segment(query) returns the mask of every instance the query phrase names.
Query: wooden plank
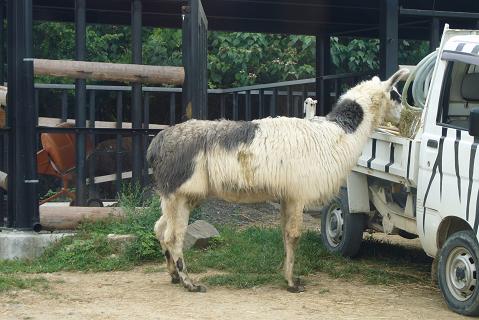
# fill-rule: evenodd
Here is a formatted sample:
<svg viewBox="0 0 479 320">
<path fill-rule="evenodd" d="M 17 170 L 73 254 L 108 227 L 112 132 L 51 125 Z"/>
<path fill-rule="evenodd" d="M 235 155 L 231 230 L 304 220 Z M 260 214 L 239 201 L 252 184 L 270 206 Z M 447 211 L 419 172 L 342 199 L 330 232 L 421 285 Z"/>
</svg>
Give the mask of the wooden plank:
<svg viewBox="0 0 479 320">
<path fill-rule="evenodd" d="M 116 179 L 116 173 L 107 175 L 99 176 L 98 176 L 94 178 L 94 183 L 97 184 L 106 182 L 115 181 Z M 121 179 L 127 179 L 132 178 L 132 171 L 128 171 L 126 172 L 122 172 L 121 177 Z M 154 171 L 150 168 L 149 167 L 148 174 L 152 174 L 153 172 Z M 90 184 L 90 179 L 87 179 L 85 183 Z"/>
<path fill-rule="evenodd" d="M 185 75 L 183 67 L 159 66 L 112 63 L 65 60 L 34 59 L 34 71 L 35 75 L 43 75 L 65 77 L 76 79 L 85 79 L 130 82 L 157 84 L 183 85 Z"/>
<path fill-rule="evenodd" d="M 0 106 L 6 106 L 7 104 L 7 98 L 8 88 L 5 86 L 0 86 Z"/>
<path fill-rule="evenodd" d="M 0 188 L 5 189 L 3 190 L 7 190 L 8 183 L 7 180 L 8 176 L 7 173 L 0 171 Z"/>
<path fill-rule="evenodd" d="M 44 117 L 39 117 L 38 124 L 39 122 L 39 126 L 54 127 L 63 122 L 62 119 L 58 118 Z M 116 122 L 102 121 L 95 121 L 95 128 L 117 128 Z M 153 124 L 149 124 L 148 129 L 165 129 L 169 127 L 169 125 Z M 122 128 L 132 128 L 132 122 L 122 122 Z M 67 122 L 70 123 L 75 124 L 75 119 L 67 119 Z"/>
</svg>

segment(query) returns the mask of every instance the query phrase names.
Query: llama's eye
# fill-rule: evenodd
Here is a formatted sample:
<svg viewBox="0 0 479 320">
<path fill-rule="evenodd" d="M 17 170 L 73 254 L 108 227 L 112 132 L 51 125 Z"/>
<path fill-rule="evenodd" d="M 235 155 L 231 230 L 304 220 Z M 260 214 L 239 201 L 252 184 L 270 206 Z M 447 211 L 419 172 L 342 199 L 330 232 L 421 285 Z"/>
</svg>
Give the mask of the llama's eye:
<svg viewBox="0 0 479 320">
<path fill-rule="evenodd" d="M 390 91 L 390 99 L 396 102 L 400 103 L 401 101 L 401 97 L 399 93 L 395 90 L 394 89 Z"/>
</svg>

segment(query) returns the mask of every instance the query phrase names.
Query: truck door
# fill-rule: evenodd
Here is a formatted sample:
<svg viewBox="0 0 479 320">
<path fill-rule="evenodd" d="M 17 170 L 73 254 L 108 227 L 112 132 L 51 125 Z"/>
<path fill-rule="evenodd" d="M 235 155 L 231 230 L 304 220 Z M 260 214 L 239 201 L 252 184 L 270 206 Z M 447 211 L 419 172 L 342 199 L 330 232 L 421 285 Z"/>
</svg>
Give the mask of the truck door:
<svg viewBox="0 0 479 320">
<path fill-rule="evenodd" d="M 436 72 L 439 76 L 443 75 L 442 79 L 433 79 L 440 82 L 435 93 L 433 88 L 429 94 L 437 96 L 431 98 L 424 132 L 421 143 L 421 152 L 419 164 L 418 199 L 417 209 L 418 215 L 417 219 L 418 229 L 423 245 L 429 254 L 434 255 L 436 250 L 436 234 L 440 221 L 447 216 L 456 216 L 467 222 L 477 232 L 479 221 L 479 212 L 476 208 L 479 203 L 479 168 L 475 164 L 479 162 L 479 155 L 476 156 L 479 140 L 468 134 L 469 124 L 469 115 L 472 108 L 479 108 L 479 56 L 475 56 L 468 52 L 462 52 L 467 44 L 458 44 L 456 50 L 444 51 L 441 58 L 444 73 Z M 479 46 L 468 45 L 471 51 L 479 50 Z"/>
</svg>

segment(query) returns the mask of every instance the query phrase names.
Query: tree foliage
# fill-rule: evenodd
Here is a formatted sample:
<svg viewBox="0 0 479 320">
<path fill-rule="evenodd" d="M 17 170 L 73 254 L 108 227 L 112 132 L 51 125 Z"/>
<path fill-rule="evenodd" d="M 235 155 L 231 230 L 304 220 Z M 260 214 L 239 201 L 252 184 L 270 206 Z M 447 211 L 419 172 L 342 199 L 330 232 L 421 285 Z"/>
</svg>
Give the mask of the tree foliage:
<svg viewBox="0 0 479 320">
<path fill-rule="evenodd" d="M 209 88 L 231 87 L 315 77 L 315 58 L 316 44 L 315 37 L 307 36 L 271 34 L 210 32 L 208 38 L 208 58 Z M 89 25 L 87 29 L 87 60 L 94 61 L 127 63 L 131 61 L 131 34 L 129 26 Z M 355 39 L 331 37 L 332 72 L 337 73 L 355 72 L 379 69 L 379 41 L 375 39 Z M 34 53 L 37 58 L 64 59 L 73 59 L 75 55 L 75 36 L 74 25 L 69 23 L 41 22 L 34 25 Z M 143 28 L 143 60 L 144 64 L 182 66 L 182 47 L 181 30 Z M 413 41 L 400 41 L 399 64 L 415 64 L 428 53 L 427 42 Z M 46 82 L 52 79 L 41 78 Z"/>
</svg>

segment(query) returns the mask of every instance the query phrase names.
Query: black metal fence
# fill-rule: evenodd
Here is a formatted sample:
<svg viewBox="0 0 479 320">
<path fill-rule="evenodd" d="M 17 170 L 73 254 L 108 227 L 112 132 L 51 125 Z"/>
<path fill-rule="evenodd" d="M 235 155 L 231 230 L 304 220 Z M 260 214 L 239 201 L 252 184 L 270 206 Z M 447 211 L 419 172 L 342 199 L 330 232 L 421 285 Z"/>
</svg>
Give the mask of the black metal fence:
<svg viewBox="0 0 479 320">
<path fill-rule="evenodd" d="M 150 92 L 142 87 L 142 83 L 133 83 L 130 87 L 108 88 L 108 90 L 87 86 L 85 80 L 77 79 L 74 86 L 52 86 L 38 85 L 34 88 L 33 80 L 32 31 L 32 0 L 7 0 L 8 47 L 8 88 L 7 125 L 0 130 L 0 135 L 5 138 L 0 141 L 2 156 L 0 160 L 0 170 L 8 173 L 8 193 L 0 192 L 0 226 L 19 229 L 39 229 L 39 189 L 41 185 L 37 171 L 38 161 L 37 150 L 41 150 L 42 138 L 52 134 L 69 138 L 74 147 L 65 157 L 74 155 L 75 161 L 73 179 L 76 193 L 74 205 L 88 205 L 89 198 L 99 196 L 95 183 L 110 179 L 95 174 L 103 159 L 96 148 L 106 140 L 113 139 L 111 146 L 116 154 L 114 165 L 110 164 L 110 169 L 114 168 L 113 193 L 118 194 L 121 178 L 131 178 L 135 184 L 145 185 L 148 174 L 145 158 L 145 151 L 150 137 L 162 128 L 150 126 Z M 187 0 L 187 11 L 183 13 L 183 37 L 187 46 L 184 55 L 187 59 L 187 80 L 183 86 L 196 97 L 194 109 L 206 110 L 206 94 L 207 23 L 200 0 Z M 74 13 L 75 19 L 75 60 L 84 60 L 86 56 L 86 0 L 76 0 Z M 131 0 L 132 53 L 132 63 L 141 65 L 142 0 Z M 54 116 L 50 106 L 42 105 L 44 95 L 52 91 L 58 92 L 59 112 Z M 170 124 L 177 122 L 176 115 L 177 95 L 175 89 L 168 89 Z M 110 107 L 112 119 L 98 119 L 99 109 Z M 54 125 L 69 119 L 72 125 L 59 127 Z M 108 91 L 109 97 L 98 95 L 99 91 Z M 131 163 L 131 168 L 125 168 L 125 162 Z M 4 37 L 1 24 L 0 37 Z M 56 165 L 46 157 L 53 167 Z M 70 195 L 66 189 L 65 195 Z M 4 8 L 2 0 L 0 6 Z"/>
<path fill-rule="evenodd" d="M 36 153 L 44 147 L 42 138 L 51 133 L 70 137 L 73 149 L 62 155 L 74 157 L 74 170 L 68 172 L 75 187 L 75 205 L 98 205 L 98 200 L 115 199 L 121 189 L 123 181 L 129 180 L 142 186 L 148 185 L 149 170 L 145 160 L 146 149 L 152 136 L 164 128 L 190 118 L 224 118 L 238 120 L 248 120 L 270 116 L 286 116 L 303 117 L 303 100 L 309 96 L 315 96 L 318 78 L 226 89 L 207 90 L 207 22 L 200 0 L 189 0 L 188 5 L 183 7 L 183 53 L 185 72 L 184 88 L 146 87 L 139 83 L 126 86 L 87 85 L 84 80 L 76 80 L 75 85 L 49 84 L 33 84 L 33 64 L 31 42 L 31 0 L 9 0 L 8 13 L 9 57 L 8 72 L 9 102 L 7 108 L 7 126 L 0 130 L 0 170 L 9 174 L 8 185 L 9 193 L 0 192 L 0 226 L 22 229 L 40 229 L 38 203 L 47 194 L 58 191 L 64 184 L 58 182 L 58 177 L 49 180 L 46 175 L 38 176 L 38 171 L 43 168 Z M 142 4 L 141 0 L 131 0 L 133 63 L 141 64 L 141 20 Z M 336 75 L 320 75 L 318 79 L 329 84 L 328 88 L 333 88 L 328 97 L 333 101 L 344 89 L 365 77 L 366 73 Z M 76 5 L 76 60 L 85 59 L 85 0 L 77 0 Z M 60 127 L 56 125 L 67 122 L 72 125 Z M 65 194 L 68 201 L 68 189 Z"/>
</svg>

